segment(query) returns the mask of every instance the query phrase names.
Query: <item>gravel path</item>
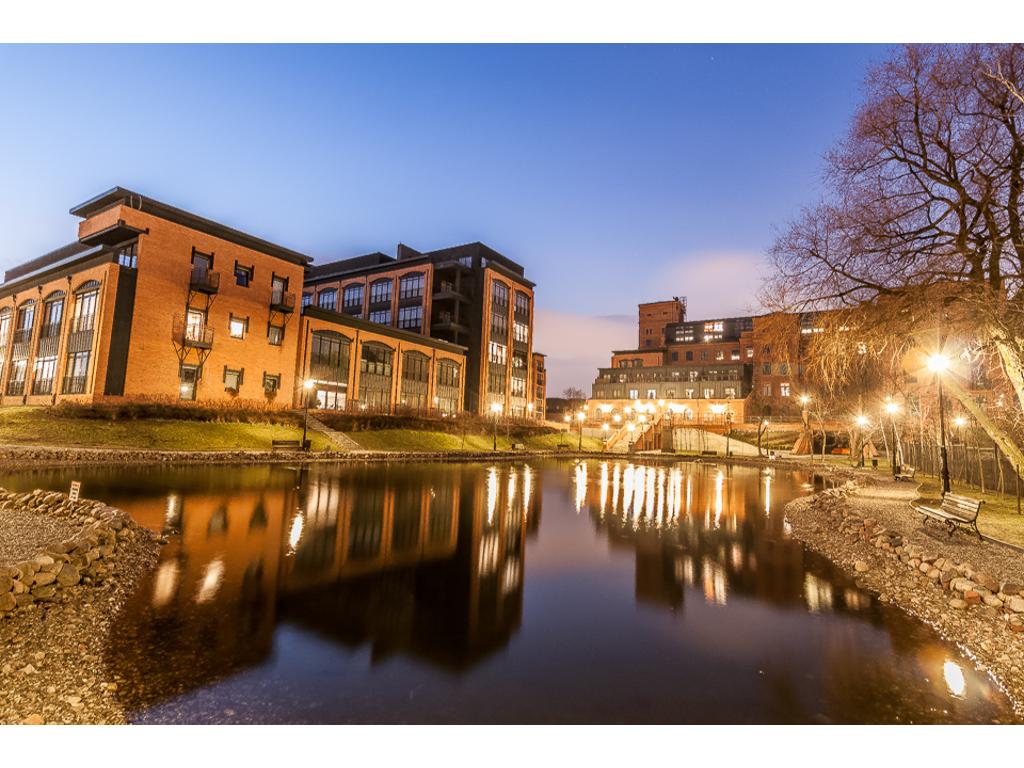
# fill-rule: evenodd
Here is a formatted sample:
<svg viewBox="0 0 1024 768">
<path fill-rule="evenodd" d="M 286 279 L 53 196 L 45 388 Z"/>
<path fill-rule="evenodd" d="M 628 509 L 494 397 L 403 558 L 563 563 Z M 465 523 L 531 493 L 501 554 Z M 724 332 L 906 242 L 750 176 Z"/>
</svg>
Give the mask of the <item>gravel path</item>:
<svg viewBox="0 0 1024 768">
<path fill-rule="evenodd" d="M 32 558 L 47 545 L 65 540 L 74 535 L 80 528 L 66 519 L 38 513 L 22 508 L 16 509 L 0 509 L 0 566 L 13 564 L 19 561 Z"/>
<path fill-rule="evenodd" d="M 0 723 L 108 724 L 126 722 L 125 713 L 118 699 L 117 685 L 113 683 L 113 671 L 105 667 L 104 656 L 114 619 L 143 576 L 155 563 L 158 546 L 146 530 L 134 526 L 132 536 L 119 543 L 112 573 L 99 585 L 78 585 L 66 590 L 57 602 L 35 603 L 20 610 L 15 616 L 0 621 Z"/>
</svg>

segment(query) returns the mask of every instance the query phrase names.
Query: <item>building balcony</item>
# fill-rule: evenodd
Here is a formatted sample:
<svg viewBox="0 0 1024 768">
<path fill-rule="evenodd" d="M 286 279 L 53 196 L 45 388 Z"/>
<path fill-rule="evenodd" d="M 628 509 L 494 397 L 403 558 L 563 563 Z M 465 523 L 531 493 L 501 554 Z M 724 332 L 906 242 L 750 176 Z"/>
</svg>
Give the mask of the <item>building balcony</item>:
<svg viewBox="0 0 1024 768">
<path fill-rule="evenodd" d="M 439 301 L 450 300 L 468 303 L 470 298 L 457 288 L 456 284 L 450 281 L 443 280 L 438 282 L 437 287 L 433 295 L 433 301 Z"/>
<path fill-rule="evenodd" d="M 469 327 L 458 321 L 452 313 L 448 312 L 440 312 L 431 325 L 433 331 L 454 331 L 462 333 L 469 333 Z"/>
<path fill-rule="evenodd" d="M 172 325 L 172 338 L 179 346 L 201 349 L 211 349 L 213 344 L 214 329 L 205 324 L 188 323 L 180 316 L 176 316 Z"/>
<path fill-rule="evenodd" d="M 208 294 L 216 294 L 219 290 L 220 274 L 202 267 L 192 267 L 190 274 L 190 290 L 201 293 Z"/>
<path fill-rule="evenodd" d="M 278 290 L 274 290 L 271 295 L 270 310 L 283 313 L 291 313 L 295 311 L 296 295 L 292 292 Z"/>
</svg>

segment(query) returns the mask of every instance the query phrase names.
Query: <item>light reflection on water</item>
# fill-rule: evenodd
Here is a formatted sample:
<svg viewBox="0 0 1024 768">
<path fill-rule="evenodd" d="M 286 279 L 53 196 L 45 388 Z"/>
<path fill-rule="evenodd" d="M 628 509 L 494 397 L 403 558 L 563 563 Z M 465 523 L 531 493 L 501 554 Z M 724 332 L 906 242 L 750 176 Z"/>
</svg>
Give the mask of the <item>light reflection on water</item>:
<svg viewBox="0 0 1024 768">
<path fill-rule="evenodd" d="M 807 475 L 783 471 L 678 463 L 648 465 L 627 461 L 542 461 L 491 465 L 411 465 L 89 470 L 23 473 L 0 486 L 64 488 L 72 477 L 84 480 L 84 493 L 122 507 L 169 539 L 158 564 L 119 619 L 108 662 L 135 720 L 143 722 L 897 722 L 988 721 L 1009 717 L 1007 705 L 991 684 L 927 628 L 871 598 L 790 537 L 781 509 L 792 496 L 809 490 Z"/>
</svg>

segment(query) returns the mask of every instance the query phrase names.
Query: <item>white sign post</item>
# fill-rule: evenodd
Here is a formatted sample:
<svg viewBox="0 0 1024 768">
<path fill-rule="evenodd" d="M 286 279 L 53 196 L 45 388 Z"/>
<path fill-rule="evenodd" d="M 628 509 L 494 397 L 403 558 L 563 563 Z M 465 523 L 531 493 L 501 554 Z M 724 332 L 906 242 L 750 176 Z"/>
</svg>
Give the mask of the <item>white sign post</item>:
<svg viewBox="0 0 1024 768">
<path fill-rule="evenodd" d="M 72 481 L 69 494 L 69 498 L 71 502 L 78 501 L 81 487 L 81 481 Z"/>
</svg>

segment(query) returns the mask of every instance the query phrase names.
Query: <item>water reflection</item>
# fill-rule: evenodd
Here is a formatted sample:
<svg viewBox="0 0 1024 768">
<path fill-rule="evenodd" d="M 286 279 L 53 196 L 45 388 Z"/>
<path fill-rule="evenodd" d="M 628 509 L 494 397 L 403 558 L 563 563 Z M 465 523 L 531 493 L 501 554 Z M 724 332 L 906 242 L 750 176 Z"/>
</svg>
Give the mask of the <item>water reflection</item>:
<svg viewBox="0 0 1024 768">
<path fill-rule="evenodd" d="M 120 681 L 119 694 L 137 721 L 207 722 L 228 720 L 225 709 L 257 722 L 434 721 L 477 722 L 890 722 L 985 721 L 1008 713 L 996 690 L 929 630 L 876 601 L 790 537 L 781 509 L 794 494 L 808 491 L 805 474 L 681 463 L 649 465 L 624 460 L 487 465 L 392 465 L 75 471 L 90 495 L 110 500 L 170 539 L 158 564 L 119 618 L 106 660 Z M 38 472 L 0 480 L 7 487 L 65 487 L 70 473 Z"/>
</svg>

